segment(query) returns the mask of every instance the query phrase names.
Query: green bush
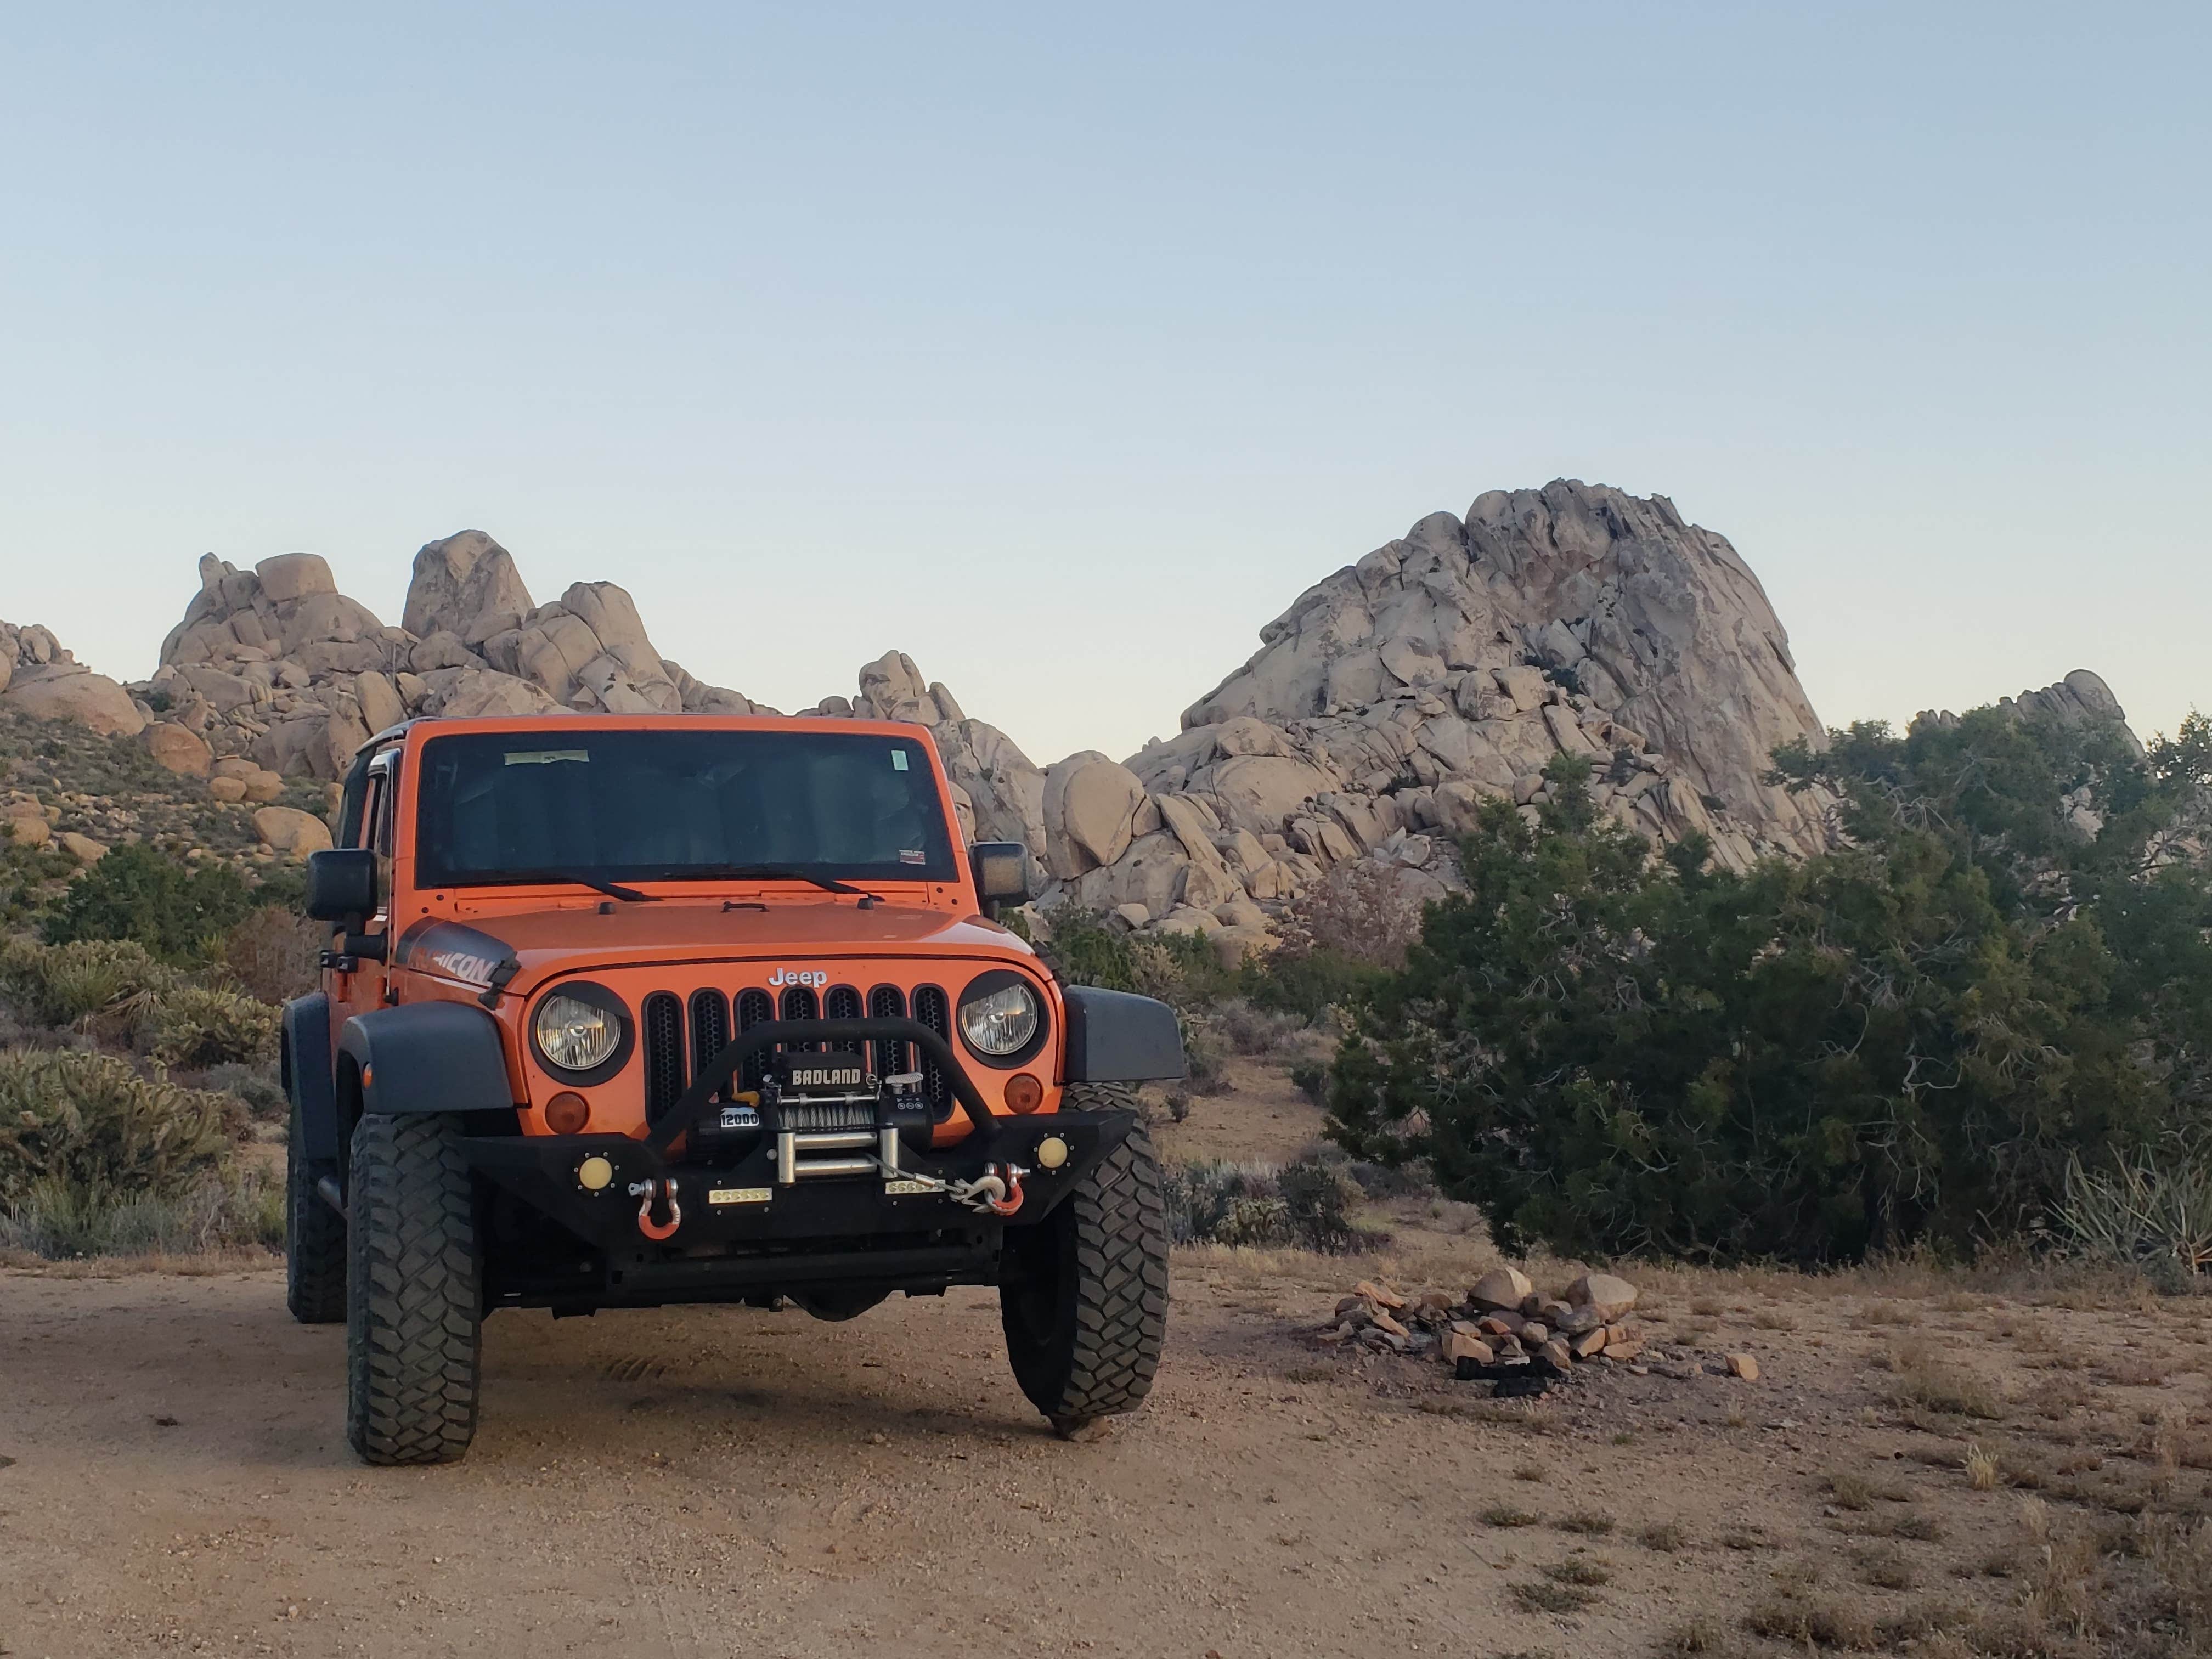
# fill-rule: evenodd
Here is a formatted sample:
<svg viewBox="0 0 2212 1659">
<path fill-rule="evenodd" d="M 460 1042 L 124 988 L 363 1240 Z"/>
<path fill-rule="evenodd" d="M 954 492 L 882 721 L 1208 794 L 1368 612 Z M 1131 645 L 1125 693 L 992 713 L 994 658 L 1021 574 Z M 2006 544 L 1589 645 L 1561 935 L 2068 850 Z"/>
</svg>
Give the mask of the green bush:
<svg viewBox="0 0 2212 1659">
<path fill-rule="evenodd" d="M 273 1062 L 278 1054 L 280 1010 L 243 993 L 220 988 L 179 986 L 155 994 L 143 1026 L 151 1057 L 166 1066 L 198 1069 L 228 1064 L 252 1066 Z"/>
<path fill-rule="evenodd" d="M 127 940 L 85 940 L 52 947 L 20 939 L 0 942 L 0 1000 L 24 1019 L 42 1026 L 61 1026 L 112 1012 L 145 1009 L 155 997 L 181 982 L 179 974 L 152 958 L 140 944 Z"/>
<path fill-rule="evenodd" d="M 1419 943 L 1359 1007 L 1331 1076 L 1332 1134 L 1354 1153 L 1387 1163 L 1427 1158 L 1445 1194 L 1480 1203 L 1505 1249 L 1541 1239 L 1564 1253 L 1826 1261 L 1923 1244 L 1963 1250 L 1981 1237 L 2033 1232 L 2063 1197 L 2069 1164 L 2108 1172 L 2212 1109 L 2212 884 L 2201 866 L 2172 866 L 2146 879 L 2146 848 L 2197 798 L 2202 768 L 2174 750 L 2138 758 L 2110 730 L 2022 720 L 1989 709 L 1897 737 L 1876 725 L 1837 732 L 1828 751 L 1778 754 L 1777 781 L 1838 792 L 1850 846 L 1803 862 L 1768 861 L 1741 875 L 1709 866 L 1702 843 L 1683 843 L 1659 858 L 1592 805 L 1587 763 L 1557 757 L 1547 770 L 1555 799 L 1531 827 L 1505 802 L 1490 802 L 1462 852 L 1468 892 L 1429 908 Z M 2070 794 L 2103 819 L 2093 838 L 2064 808 Z"/>
<path fill-rule="evenodd" d="M 110 1203 L 122 1197 L 179 1200 L 224 1167 L 245 1115 L 239 1103 L 228 1095 L 146 1079 L 121 1056 L 89 1051 L 14 1049 L 0 1053 L 0 1203 L 13 1206 L 32 1200 L 34 1188 L 49 1194 L 64 1188 L 91 1203 Z"/>
<path fill-rule="evenodd" d="M 1256 1006 L 1297 1016 L 1309 1024 L 1319 1023 L 1331 1008 L 1355 1005 L 1384 978 L 1386 970 L 1330 947 L 1318 946 L 1302 951 L 1285 950 L 1271 956 L 1249 958 L 1240 973 L 1242 994 Z"/>
<path fill-rule="evenodd" d="M 230 865 L 211 860 L 195 868 L 166 856 L 143 842 L 116 845 L 69 886 L 43 921 L 42 935 L 51 944 L 100 939 L 133 939 L 164 962 L 201 963 L 213 957 L 223 936 L 264 900 Z"/>
<path fill-rule="evenodd" d="M 1237 976 L 1221 967 L 1212 947 L 1201 935 L 1124 932 L 1092 913 L 1065 906 L 1049 915 L 1051 938 L 1038 948 L 1047 963 L 1062 983 L 1091 986 L 1154 997 L 1183 1010 L 1205 1006 L 1232 992 Z"/>
</svg>

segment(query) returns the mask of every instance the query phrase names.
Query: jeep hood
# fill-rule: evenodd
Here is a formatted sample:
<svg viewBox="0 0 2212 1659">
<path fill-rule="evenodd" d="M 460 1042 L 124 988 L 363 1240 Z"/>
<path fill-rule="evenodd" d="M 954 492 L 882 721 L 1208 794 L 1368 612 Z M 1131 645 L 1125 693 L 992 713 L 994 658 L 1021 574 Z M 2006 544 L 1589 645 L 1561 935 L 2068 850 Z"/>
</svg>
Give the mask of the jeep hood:
<svg viewBox="0 0 2212 1659">
<path fill-rule="evenodd" d="M 482 961 L 512 961 L 512 987 L 520 992 L 556 975 L 623 968 L 732 961 L 773 962 L 791 966 L 890 957 L 1033 957 L 1029 944 L 996 923 L 927 908 L 805 901 L 726 909 L 718 899 L 623 903 L 604 914 L 595 902 L 471 916 L 462 921 L 419 922 L 404 933 L 400 959 L 404 964 L 474 983 L 483 983 Z"/>
</svg>

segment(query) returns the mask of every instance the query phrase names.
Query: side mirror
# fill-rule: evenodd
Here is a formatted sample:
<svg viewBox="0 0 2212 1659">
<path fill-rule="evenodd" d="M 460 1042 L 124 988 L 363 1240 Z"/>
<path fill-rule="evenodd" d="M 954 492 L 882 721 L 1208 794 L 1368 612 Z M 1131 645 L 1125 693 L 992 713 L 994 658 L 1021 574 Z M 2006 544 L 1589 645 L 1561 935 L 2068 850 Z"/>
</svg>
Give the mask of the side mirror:
<svg viewBox="0 0 2212 1659">
<path fill-rule="evenodd" d="M 1020 842 L 979 842 L 969 848 L 970 866 L 978 896 L 985 915 L 994 917 L 1000 905 L 1024 903 L 1030 896 L 1027 849 Z"/>
<path fill-rule="evenodd" d="M 350 848 L 320 850 L 311 854 L 307 861 L 305 910 L 312 920 L 356 926 L 374 913 L 378 905 L 376 857 L 372 849 Z"/>
</svg>

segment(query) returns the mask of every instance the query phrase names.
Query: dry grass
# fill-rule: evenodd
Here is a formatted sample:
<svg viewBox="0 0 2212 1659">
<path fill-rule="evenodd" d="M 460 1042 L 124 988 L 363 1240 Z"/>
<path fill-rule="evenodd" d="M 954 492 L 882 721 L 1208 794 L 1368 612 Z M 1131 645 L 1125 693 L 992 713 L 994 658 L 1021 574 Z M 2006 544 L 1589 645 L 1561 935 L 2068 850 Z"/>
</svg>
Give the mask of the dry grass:
<svg viewBox="0 0 2212 1659">
<path fill-rule="evenodd" d="M 1637 1541 L 1645 1548 L 1657 1553 L 1670 1553 L 1680 1552 L 1686 1546 L 1686 1535 L 1680 1526 L 1671 1523 L 1652 1523 L 1641 1528 L 1637 1534 Z"/>
<path fill-rule="evenodd" d="M 1577 1585 L 1543 1580 L 1510 1585 L 1511 1595 L 1525 1612 L 1564 1614 L 1581 1610 L 1595 1598 L 1592 1592 Z"/>
<path fill-rule="evenodd" d="M 1995 1452 L 1977 1443 L 1969 1447 L 1963 1463 L 1971 1486 L 1974 1491 L 1984 1492 L 1993 1490 L 1998 1483 L 2001 1473 L 2000 1460 Z"/>
<path fill-rule="evenodd" d="M 1919 1407 L 1929 1412 L 1990 1421 L 2002 1420 L 2006 1414 L 2005 1403 L 1996 1387 L 1979 1374 L 1948 1358 L 1929 1343 L 1915 1343 L 1891 1351 L 1888 1367 L 1898 1378 L 1892 1397 L 1899 1403 Z"/>
<path fill-rule="evenodd" d="M 1576 1557 L 1543 1567 L 1544 1575 L 1558 1583 L 1588 1587 L 1602 1586 L 1611 1582 L 1613 1573 L 1604 1562 L 1581 1557 Z"/>
<path fill-rule="evenodd" d="M 1541 1517 L 1530 1511 L 1506 1504 L 1492 1505 L 1480 1512 L 1477 1518 L 1487 1526 L 1504 1528 L 1525 1528 L 1539 1524 Z"/>
<path fill-rule="evenodd" d="M 1607 1536 L 1614 1530 L 1615 1523 L 1611 1517 L 1590 1511 L 1577 1511 L 1552 1523 L 1559 1530 L 1583 1536 Z"/>
</svg>

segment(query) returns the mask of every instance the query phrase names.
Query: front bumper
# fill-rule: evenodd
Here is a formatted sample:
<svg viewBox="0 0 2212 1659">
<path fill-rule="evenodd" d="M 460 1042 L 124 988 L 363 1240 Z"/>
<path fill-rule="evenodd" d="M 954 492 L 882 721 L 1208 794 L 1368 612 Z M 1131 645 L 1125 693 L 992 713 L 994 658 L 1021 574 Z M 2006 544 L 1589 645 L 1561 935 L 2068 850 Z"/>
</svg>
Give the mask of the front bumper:
<svg viewBox="0 0 2212 1659">
<path fill-rule="evenodd" d="M 1065 1112 L 1000 1121 L 993 1135 L 972 1135 L 960 1146 L 921 1152 L 902 1146 L 896 1179 L 879 1172 L 781 1181 L 774 1134 L 728 1164 L 665 1165 L 640 1141 L 619 1135 L 469 1137 L 462 1141 L 471 1166 L 493 1183 L 600 1250 L 624 1254 L 663 1249 L 689 1253 L 794 1242 L 889 1237 L 950 1230 L 967 1233 L 1041 1221 L 1128 1133 L 1133 1120 L 1117 1112 Z M 939 1192 L 911 1190 L 923 1181 L 975 1182 L 991 1164 L 1022 1168 L 1020 1208 L 1005 1218 L 979 1213 Z M 594 1192 L 579 1179 L 584 1164 L 596 1156 L 612 1164 L 612 1180 Z M 680 1212 L 680 1224 L 665 1239 L 654 1239 L 638 1224 L 641 1211 L 656 1228 Z M 1044 1168 L 1038 1150 L 1050 1138 L 1066 1148 L 1059 1168 Z"/>
</svg>

